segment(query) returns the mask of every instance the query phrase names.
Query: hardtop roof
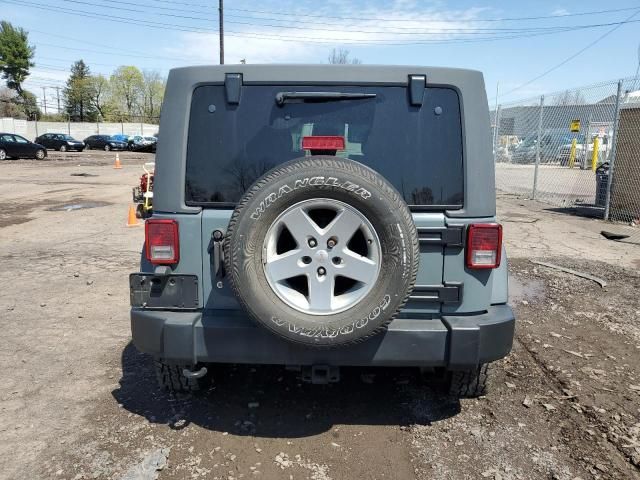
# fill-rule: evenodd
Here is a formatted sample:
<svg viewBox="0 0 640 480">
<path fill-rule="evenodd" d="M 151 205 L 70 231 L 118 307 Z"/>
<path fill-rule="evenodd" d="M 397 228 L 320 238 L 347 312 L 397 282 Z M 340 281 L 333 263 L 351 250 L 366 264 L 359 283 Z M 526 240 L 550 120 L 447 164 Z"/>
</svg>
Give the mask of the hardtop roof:
<svg viewBox="0 0 640 480">
<path fill-rule="evenodd" d="M 221 80 L 225 73 L 242 73 L 244 82 L 284 81 L 288 83 L 293 81 L 302 82 L 309 82 L 316 81 L 323 82 L 330 81 L 355 83 L 359 82 L 384 83 L 390 82 L 395 83 L 406 82 L 409 74 L 426 75 L 428 83 L 446 83 L 454 85 L 463 80 L 475 77 L 482 82 L 482 73 L 476 70 L 444 67 L 397 65 L 347 65 L 313 64 L 227 64 L 219 65 L 180 67 L 171 70 L 170 75 L 176 75 L 213 81 Z"/>
</svg>

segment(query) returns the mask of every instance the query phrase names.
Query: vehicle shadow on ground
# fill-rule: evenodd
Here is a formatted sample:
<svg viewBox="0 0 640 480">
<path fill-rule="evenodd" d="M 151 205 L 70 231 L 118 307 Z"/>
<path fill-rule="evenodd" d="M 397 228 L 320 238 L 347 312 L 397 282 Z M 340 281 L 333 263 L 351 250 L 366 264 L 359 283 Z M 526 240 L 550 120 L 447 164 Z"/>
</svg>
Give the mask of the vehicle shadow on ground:
<svg viewBox="0 0 640 480">
<path fill-rule="evenodd" d="M 328 431 L 335 425 L 391 425 L 430 424 L 456 415 L 461 410 L 459 401 L 439 393 L 423 381 L 416 369 L 393 368 L 383 369 L 348 368 L 341 371 L 341 382 L 329 385 L 313 385 L 302 383 L 297 372 L 287 371 L 282 366 L 253 366 L 221 365 L 214 367 L 212 387 L 199 395 L 171 395 L 157 386 L 151 358 L 138 352 L 131 342 L 122 353 L 122 376 L 119 387 L 112 392 L 115 399 L 127 411 L 144 417 L 152 423 L 165 424 L 174 429 L 180 429 L 191 423 L 207 429 L 237 435 L 277 438 L 297 438 L 311 436 Z"/>
</svg>

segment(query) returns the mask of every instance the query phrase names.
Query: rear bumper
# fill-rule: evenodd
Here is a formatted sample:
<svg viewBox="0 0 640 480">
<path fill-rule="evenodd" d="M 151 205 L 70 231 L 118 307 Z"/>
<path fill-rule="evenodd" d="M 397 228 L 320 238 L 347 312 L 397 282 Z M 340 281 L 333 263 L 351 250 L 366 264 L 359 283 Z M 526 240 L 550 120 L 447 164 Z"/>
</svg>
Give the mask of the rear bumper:
<svg viewBox="0 0 640 480">
<path fill-rule="evenodd" d="M 483 314 L 471 316 L 443 316 L 437 319 L 396 319 L 389 326 L 387 331 L 359 344 L 333 349 L 312 349 L 283 340 L 251 321 L 240 311 L 175 312 L 131 308 L 132 342 L 139 350 L 170 362 L 193 363 L 203 362 L 298 365 L 366 366 L 427 366 L 463 369 L 500 359 L 511 351 L 515 322 L 512 308 L 507 305 L 495 305 Z"/>
</svg>

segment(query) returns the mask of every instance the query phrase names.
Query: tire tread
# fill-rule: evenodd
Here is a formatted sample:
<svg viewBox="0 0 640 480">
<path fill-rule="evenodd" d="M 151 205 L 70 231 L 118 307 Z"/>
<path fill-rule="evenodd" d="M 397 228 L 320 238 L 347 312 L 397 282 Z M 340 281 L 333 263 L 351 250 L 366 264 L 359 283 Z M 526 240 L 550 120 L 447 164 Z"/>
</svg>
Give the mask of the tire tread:
<svg viewBox="0 0 640 480">
<path fill-rule="evenodd" d="M 473 370 L 455 371 L 451 372 L 449 387 L 449 394 L 459 398 L 474 398 L 485 395 L 488 389 L 489 368 L 489 364 L 483 364 Z"/>
<path fill-rule="evenodd" d="M 182 371 L 187 365 L 169 364 L 158 360 L 154 360 L 154 364 L 156 376 L 159 386 L 167 390 L 172 393 L 197 393 L 203 389 L 204 378 L 188 378 L 183 375 Z"/>
</svg>

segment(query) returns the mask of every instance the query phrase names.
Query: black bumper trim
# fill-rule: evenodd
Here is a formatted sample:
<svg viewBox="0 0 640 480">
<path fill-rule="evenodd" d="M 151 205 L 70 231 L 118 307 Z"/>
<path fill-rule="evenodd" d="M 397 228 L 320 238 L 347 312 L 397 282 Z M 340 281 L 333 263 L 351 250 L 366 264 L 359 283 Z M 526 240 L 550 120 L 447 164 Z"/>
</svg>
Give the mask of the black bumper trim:
<svg viewBox="0 0 640 480">
<path fill-rule="evenodd" d="M 504 357 L 511 351 L 515 321 L 511 308 L 507 305 L 495 305 L 485 313 L 472 316 L 457 316 L 449 315 L 433 319 L 396 319 L 389 325 L 388 330 L 362 343 L 333 349 L 315 349 L 285 341 L 249 320 L 243 312 L 222 310 L 199 312 L 154 311 L 135 308 L 131 309 L 132 338 L 135 345 L 141 351 L 169 361 L 296 365 L 373 366 L 430 366 L 457 369 L 469 368 Z"/>
<path fill-rule="evenodd" d="M 463 225 L 451 225 L 443 227 L 417 227 L 419 243 L 441 245 L 451 247 L 464 247 L 465 239 Z"/>
<path fill-rule="evenodd" d="M 416 285 L 413 290 L 410 296 L 410 300 L 413 300 L 444 303 L 448 304 L 453 303 L 460 303 L 462 300 L 463 288 L 463 284 L 458 282 L 448 282 L 443 285 Z"/>
<path fill-rule="evenodd" d="M 157 275 L 150 273 L 138 273 L 129 275 L 130 291 L 130 303 L 132 307 L 141 307 L 155 309 L 193 310 L 198 308 L 199 303 L 198 296 L 198 277 L 194 275 L 175 274 L 167 275 Z"/>
</svg>

